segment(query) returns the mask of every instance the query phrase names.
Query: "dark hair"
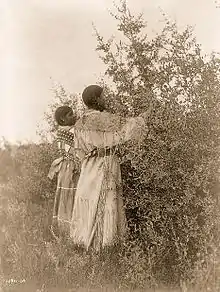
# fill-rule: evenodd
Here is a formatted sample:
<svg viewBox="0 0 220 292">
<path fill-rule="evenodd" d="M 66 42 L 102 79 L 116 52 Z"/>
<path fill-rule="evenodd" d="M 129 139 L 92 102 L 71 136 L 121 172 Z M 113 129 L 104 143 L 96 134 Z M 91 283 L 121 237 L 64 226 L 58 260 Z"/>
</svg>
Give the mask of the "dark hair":
<svg viewBox="0 0 220 292">
<path fill-rule="evenodd" d="M 84 103 L 88 108 L 95 109 L 99 109 L 99 98 L 101 95 L 103 91 L 103 88 L 97 85 L 91 85 L 87 87 L 83 90 L 82 97 Z"/>
<path fill-rule="evenodd" d="M 55 119 L 58 124 L 58 125 L 63 126 L 64 126 L 65 122 L 64 123 L 63 119 L 68 113 L 73 112 L 72 108 L 68 106 L 61 106 L 57 108 L 54 115 Z"/>
</svg>

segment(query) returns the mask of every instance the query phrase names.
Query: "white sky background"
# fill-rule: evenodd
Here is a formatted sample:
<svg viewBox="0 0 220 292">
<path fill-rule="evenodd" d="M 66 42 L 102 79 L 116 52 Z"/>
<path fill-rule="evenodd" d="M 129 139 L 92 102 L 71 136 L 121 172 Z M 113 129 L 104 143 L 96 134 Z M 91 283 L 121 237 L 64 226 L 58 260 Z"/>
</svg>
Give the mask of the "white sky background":
<svg viewBox="0 0 220 292">
<path fill-rule="evenodd" d="M 82 91 L 85 86 L 96 81 L 103 72 L 104 66 L 95 51 L 96 40 L 93 34 L 92 22 L 94 22 L 102 35 L 109 37 L 115 33 L 116 23 L 109 15 L 107 9 L 113 7 L 112 0 L 0 0 L 0 136 L 4 136 L 12 142 L 19 140 L 37 140 L 36 131 L 37 124 L 40 122 L 49 102 L 53 97 L 51 90 L 52 84 L 50 78 L 64 85 L 68 91 L 78 93 Z M 150 26 L 155 30 L 161 25 L 159 21 L 161 17 L 159 6 L 173 19 L 176 19 L 178 24 L 183 27 L 189 24 L 195 26 L 195 33 L 205 52 L 220 51 L 220 39 L 219 35 L 220 21 L 220 9 L 216 9 L 215 0 L 128 0 L 128 4 L 132 11 L 139 12 L 143 11 Z"/>
</svg>

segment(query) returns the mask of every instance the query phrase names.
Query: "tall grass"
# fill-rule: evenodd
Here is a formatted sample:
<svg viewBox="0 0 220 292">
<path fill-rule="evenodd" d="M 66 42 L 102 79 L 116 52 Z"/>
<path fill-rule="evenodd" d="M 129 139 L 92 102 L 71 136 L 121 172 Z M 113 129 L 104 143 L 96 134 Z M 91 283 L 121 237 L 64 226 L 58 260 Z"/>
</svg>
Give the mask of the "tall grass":
<svg viewBox="0 0 220 292">
<path fill-rule="evenodd" d="M 117 289 L 122 288 L 126 290 L 138 288 L 155 288 L 165 284 L 160 281 L 162 275 L 169 274 L 171 265 L 166 267 L 160 265 L 161 259 L 168 250 L 159 246 L 157 251 L 154 246 L 143 249 L 138 241 L 131 238 L 120 247 L 98 253 L 89 252 L 74 246 L 69 239 L 56 236 L 50 230 L 54 194 L 56 183 L 55 179 L 51 184 L 46 178 L 47 173 L 50 163 L 54 157 L 52 145 L 30 145 L 26 148 L 18 150 L 14 163 L 19 166 L 19 171 L 12 174 L 9 182 L 2 187 L 0 195 L 1 267 L 5 279 L 13 279 L 17 281 L 28 280 L 47 285 L 70 288 L 84 287 L 97 288 L 109 287 Z M 220 280 L 220 264 L 219 249 L 215 249 L 213 244 L 213 251 L 207 250 L 207 255 L 197 255 L 198 259 L 190 278 L 184 279 L 177 285 L 170 280 L 165 285 L 170 288 L 175 286 L 188 287 L 193 287 L 193 291 L 218 291 Z M 186 266 L 189 264 L 186 257 Z M 178 238 L 175 244 L 179 244 Z"/>
</svg>

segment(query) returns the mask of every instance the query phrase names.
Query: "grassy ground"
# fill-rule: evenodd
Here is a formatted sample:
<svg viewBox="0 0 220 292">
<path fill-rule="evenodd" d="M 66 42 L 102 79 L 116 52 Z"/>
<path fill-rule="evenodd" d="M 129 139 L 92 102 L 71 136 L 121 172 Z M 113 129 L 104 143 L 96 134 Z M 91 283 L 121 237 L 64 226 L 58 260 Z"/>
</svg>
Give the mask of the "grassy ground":
<svg viewBox="0 0 220 292">
<path fill-rule="evenodd" d="M 144 291 L 149 292 L 181 292 L 181 290 L 179 289 L 167 289 L 163 288 L 157 289 L 147 289 L 149 290 L 141 289 L 133 289 L 135 290 L 127 289 L 116 289 L 112 286 L 107 286 L 100 288 L 73 288 L 53 287 L 47 287 L 44 285 L 40 285 L 33 282 L 28 282 L 28 283 L 13 285 L 9 288 L 8 288 L 2 291 L 7 292 L 130 292 L 128 291 L 136 292 L 140 292 Z"/>
<path fill-rule="evenodd" d="M 77 291 L 82 292 L 87 291 L 96 292 L 103 291 L 126 292 L 128 291 L 139 292 L 143 291 L 150 292 L 219 292 L 213 282 L 218 282 L 220 271 L 215 268 L 215 277 L 208 277 L 208 280 L 204 279 L 202 272 L 200 282 L 196 289 L 191 290 L 183 288 L 181 289 L 161 288 L 147 289 L 115 288 L 112 283 L 107 277 L 108 285 L 105 281 L 105 276 L 110 273 L 111 279 L 120 278 L 116 287 L 121 287 L 120 283 L 127 282 L 124 277 L 125 273 L 118 269 L 113 258 L 105 255 L 103 262 L 96 258 L 80 253 L 75 253 L 73 249 L 66 244 L 55 244 L 49 243 L 48 247 L 43 245 L 44 238 L 40 231 L 45 226 L 46 230 L 47 224 L 48 210 L 43 208 L 36 209 L 36 213 L 26 214 L 26 205 L 11 204 L 9 209 L 8 203 L 9 193 L 6 192 L 5 200 L 1 197 L 2 219 L 5 219 L 5 229 L 0 230 L 0 250 L 5 241 L 6 252 L 10 247 L 10 253 L 13 253 L 13 260 L 8 267 L 7 280 L 15 276 L 11 274 L 12 269 L 23 275 L 26 272 L 25 280 L 30 276 L 34 280 L 19 284 L 14 282 L 3 286 L 1 292 L 72 292 Z M 139 258 L 136 262 L 132 261 L 132 268 L 123 264 L 122 269 L 129 273 L 129 268 L 137 288 L 142 280 L 143 282 L 150 268 L 143 270 L 137 270 L 142 266 Z M 64 264 L 64 267 L 61 266 L 57 272 L 55 265 L 60 258 Z M 36 281 L 34 275 L 36 271 L 40 271 L 40 280 Z M 67 270 L 67 263 L 69 259 L 72 268 Z M 93 288 L 89 285 L 92 281 L 98 288 Z M 50 268 L 49 270 L 42 269 L 48 264 Z M 26 225 L 19 224 L 20 219 Z M 32 238 L 36 228 L 36 234 L 34 239 Z M 69 251 L 64 249 L 63 246 L 68 247 Z M 146 287 L 158 287 L 150 285 Z M 68 288 L 64 287 L 67 282 Z M 45 271 L 49 271 L 48 276 Z M 0 223 L 4 222 L 0 219 Z M 51 279 L 47 279 L 50 275 Z M 55 284 L 59 282 L 59 286 Z M 14 265 L 13 269 L 11 264 Z"/>
</svg>

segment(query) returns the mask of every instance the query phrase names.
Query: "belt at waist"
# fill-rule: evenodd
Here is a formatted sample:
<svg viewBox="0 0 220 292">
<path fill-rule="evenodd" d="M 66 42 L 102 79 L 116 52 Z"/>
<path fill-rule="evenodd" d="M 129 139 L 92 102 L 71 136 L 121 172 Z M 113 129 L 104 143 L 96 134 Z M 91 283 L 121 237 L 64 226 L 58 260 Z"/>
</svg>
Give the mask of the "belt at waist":
<svg viewBox="0 0 220 292">
<path fill-rule="evenodd" d="M 103 157 L 112 155 L 116 154 L 117 148 L 118 147 L 114 146 L 112 147 L 105 147 L 101 148 L 95 147 L 91 152 L 86 155 L 86 158 L 97 157 Z"/>
</svg>

